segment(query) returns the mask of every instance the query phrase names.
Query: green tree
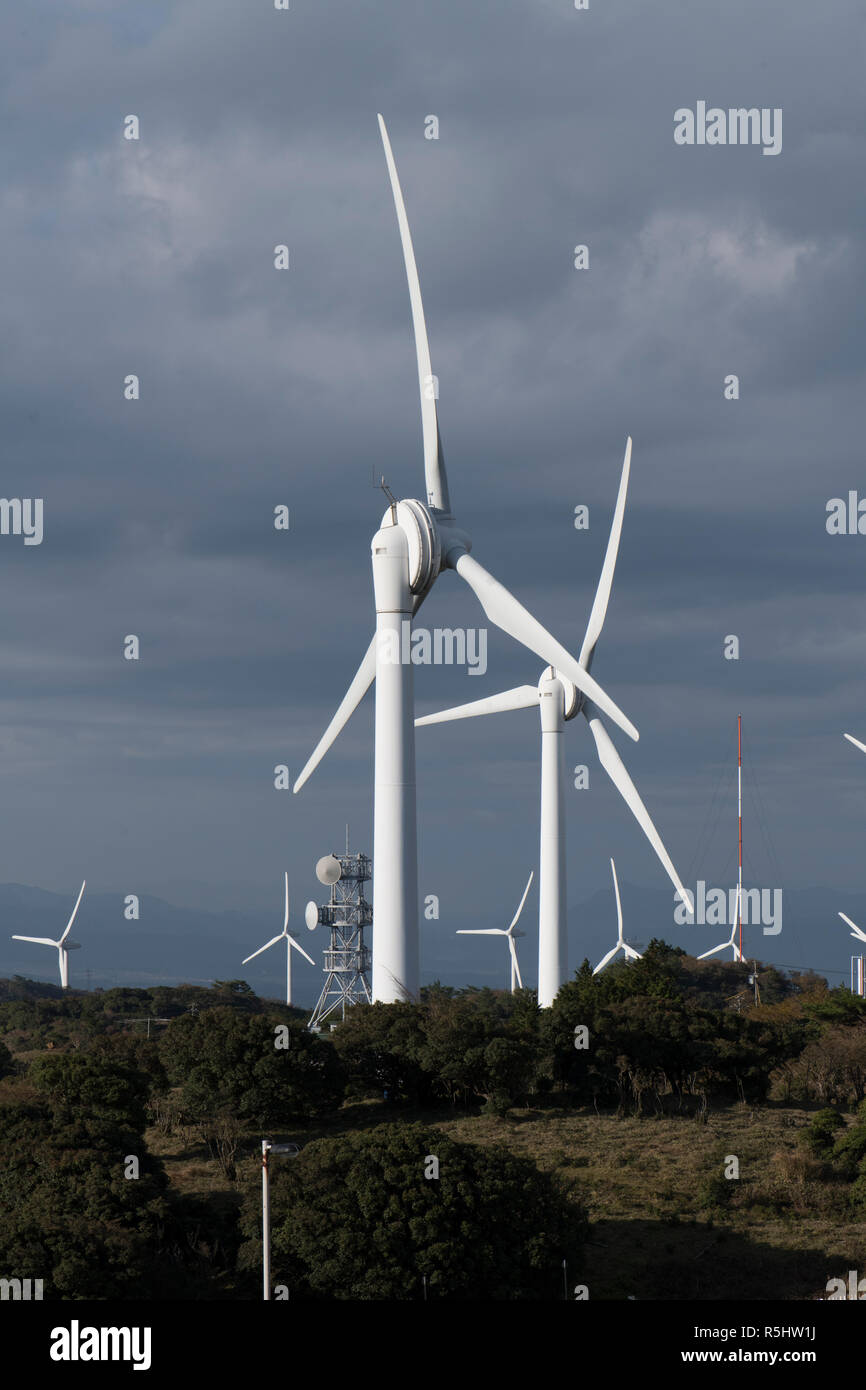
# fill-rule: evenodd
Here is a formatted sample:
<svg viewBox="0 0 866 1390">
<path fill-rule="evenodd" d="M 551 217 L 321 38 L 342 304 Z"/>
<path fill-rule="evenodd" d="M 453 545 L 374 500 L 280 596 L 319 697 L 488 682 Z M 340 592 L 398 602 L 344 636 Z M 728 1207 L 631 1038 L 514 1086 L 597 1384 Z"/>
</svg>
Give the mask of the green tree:
<svg viewBox="0 0 866 1390">
<path fill-rule="evenodd" d="M 219 1007 L 177 1017 L 166 1029 L 159 1041 L 160 1055 L 173 1084 L 180 1086 L 183 1106 L 198 1120 L 231 1114 L 240 1122 L 263 1126 L 289 1123 L 338 1108 L 346 1084 L 335 1048 L 296 1024 L 286 1024 L 270 1015 L 247 1014 L 230 1007 Z"/>
<path fill-rule="evenodd" d="M 422 1124 L 390 1124 L 345 1137 L 314 1141 L 275 1175 L 272 1194 L 274 1280 L 287 1284 L 293 1296 L 334 1299 L 416 1299 L 421 1297 L 421 1278 L 426 1276 L 430 1296 L 453 1300 L 510 1299 L 554 1299 L 561 1296 L 562 1260 L 576 1273 L 586 1229 L 585 1211 L 549 1174 L 541 1173 L 531 1161 L 498 1148 L 459 1143 Z M 250 1239 L 243 1250 L 243 1263 L 252 1270 L 260 1263 L 259 1203 L 250 1196 L 243 1220 Z M 432 1156 L 438 1160 L 438 1177 L 425 1177 Z"/>
<path fill-rule="evenodd" d="M 433 1099 L 429 1079 L 421 1060 L 424 1038 L 421 1007 L 408 1003 L 378 1003 L 371 1005 L 357 1005 L 350 1010 L 333 1035 L 334 1045 L 344 1065 L 349 1096 L 386 1095 L 391 1102 L 422 1103 Z"/>
</svg>

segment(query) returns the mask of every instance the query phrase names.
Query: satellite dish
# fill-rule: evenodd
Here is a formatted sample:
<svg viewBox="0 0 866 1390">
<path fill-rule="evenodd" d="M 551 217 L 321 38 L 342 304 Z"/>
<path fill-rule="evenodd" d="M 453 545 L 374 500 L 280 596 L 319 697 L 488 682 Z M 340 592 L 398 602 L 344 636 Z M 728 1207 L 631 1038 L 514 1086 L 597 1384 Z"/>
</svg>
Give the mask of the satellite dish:
<svg viewBox="0 0 866 1390">
<path fill-rule="evenodd" d="M 306 926 L 311 930 L 315 929 L 319 922 L 319 910 L 317 904 L 312 900 L 307 903 L 304 914 L 305 918 Z"/>
<path fill-rule="evenodd" d="M 331 885 L 335 883 L 341 878 L 342 870 L 339 860 L 333 855 L 326 855 L 319 860 L 316 866 L 316 876 L 322 884 Z"/>
</svg>

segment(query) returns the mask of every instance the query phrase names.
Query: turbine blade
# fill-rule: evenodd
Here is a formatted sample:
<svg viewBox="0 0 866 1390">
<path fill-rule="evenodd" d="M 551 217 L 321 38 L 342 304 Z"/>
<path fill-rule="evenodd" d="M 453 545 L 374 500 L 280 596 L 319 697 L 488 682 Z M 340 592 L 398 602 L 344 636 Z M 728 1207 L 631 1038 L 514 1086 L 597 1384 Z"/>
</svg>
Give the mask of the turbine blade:
<svg viewBox="0 0 866 1390">
<path fill-rule="evenodd" d="M 517 979 L 518 987 L 522 989 L 523 985 L 518 960 L 516 946 L 513 938 L 509 937 L 509 944 L 512 962 L 515 974 Z"/>
<path fill-rule="evenodd" d="M 857 939 L 866 942 L 866 935 L 846 914 L 839 912 L 839 915 L 842 919 L 851 929 L 851 935 Z"/>
<path fill-rule="evenodd" d="M 622 946 L 627 958 L 637 960 L 642 959 L 642 955 L 627 944 L 623 941 Z"/>
<path fill-rule="evenodd" d="M 378 119 L 397 217 L 408 282 L 415 342 L 421 405 L 425 477 L 428 504 L 444 513 L 451 513 L 446 472 L 441 450 L 435 397 L 432 388 L 432 369 L 420 285 L 409 225 L 396 167 L 387 131 L 383 117 L 379 114 Z"/>
<path fill-rule="evenodd" d="M 454 934 L 480 934 L 507 935 L 506 929 L 460 929 Z"/>
<path fill-rule="evenodd" d="M 287 931 L 289 918 L 289 898 L 288 875 L 286 870 L 285 873 L 285 909 L 283 929 L 284 934 Z"/>
<path fill-rule="evenodd" d="M 368 648 L 344 698 L 323 735 L 296 781 L 293 790 L 294 794 L 300 791 L 341 731 L 375 679 L 377 637 L 374 633 Z M 412 596 L 412 614 L 413 618 L 429 592 L 429 588 L 424 593 Z"/>
<path fill-rule="evenodd" d="M 711 950 L 701 954 L 696 958 L 700 960 L 708 958 L 713 955 L 728 948 L 732 944 L 727 940 Z"/>
<path fill-rule="evenodd" d="M 622 527 L 630 470 L 632 439 L 628 436 L 622 472 L 607 548 L 579 659 L 581 664 L 586 670 L 590 669 L 595 648 L 603 627 L 612 586 Z"/>
<path fill-rule="evenodd" d="M 514 916 L 507 931 L 510 936 L 521 914 L 534 877 L 534 871 L 531 871 L 519 905 L 517 911 Z"/>
<path fill-rule="evenodd" d="M 312 958 L 292 935 L 288 934 L 286 936 L 291 948 L 293 947 L 297 950 L 307 959 L 310 964 L 315 966 L 315 962 Z"/>
<path fill-rule="evenodd" d="M 866 754 L 866 744 L 846 733 L 843 737 L 846 739 Z"/>
<path fill-rule="evenodd" d="M 298 793 L 307 781 L 343 728 L 375 679 L 376 663 L 376 638 L 375 633 L 346 694 L 327 728 L 295 782 L 293 792 Z"/>
<path fill-rule="evenodd" d="M 618 944 L 624 945 L 623 938 L 623 921 L 620 896 L 617 877 L 613 858 L 611 857 L 610 862 L 612 871 L 616 902 L 618 925 Z"/>
<path fill-rule="evenodd" d="M 19 935 L 13 935 L 11 939 L 19 940 L 31 943 L 49 945 L 59 949 L 61 942 L 57 940 L 46 938 L 37 938 Z"/>
<path fill-rule="evenodd" d="M 593 971 L 593 975 L 597 974 L 616 956 L 619 946 L 617 945 L 605 955 Z"/>
<path fill-rule="evenodd" d="M 538 687 L 525 685 L 498 694 L 444 710 L 433 714 L 417 718 L 415 722 L 416 727 L 531 707 L 538 704 L 539 696 Z"/>
<path fill-rule="evenodd" d="M 83 881 L 73 910 L 63 934 L 60 939 L 61 944 L 64 941 L 74 921 L 76 915 L 85 889 L 86 881 Z"/>
<path fill-rule="evenodd" d="M 281 933 L 242 961 L 243 964 L 247 963 L 265 951 L 278 942 L 283 939 L 283 933 Z"/>
<path fill-rule="evenodd" d="M 639 734 L 633 725 L 577 661 L 519 602 L 513 595 L 467 552 L 463 551 L 453 563 L 453 567 L 474 591 L 489 619 L 571 680 L 575 686 L 636 741 Z M 447 562 L 452 565 L 453 548 Z"/>
<path fill-rule="evenodd" d="M 624 764 L 596 710 L 592 704 L 584 704 L 583 710 L 594 738 L 602 767 L 606 772 L 632 812 L 684 903 L 688 904 L 690 900 L 648 812 Z"/>
</svg>

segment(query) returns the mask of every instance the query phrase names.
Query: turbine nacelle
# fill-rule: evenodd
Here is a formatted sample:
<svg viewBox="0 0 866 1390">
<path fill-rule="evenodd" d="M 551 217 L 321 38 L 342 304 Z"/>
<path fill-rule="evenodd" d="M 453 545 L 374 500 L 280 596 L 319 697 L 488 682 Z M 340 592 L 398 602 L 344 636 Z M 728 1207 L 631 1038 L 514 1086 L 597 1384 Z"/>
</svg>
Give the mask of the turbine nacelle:
<svg viewBox="0 0 866 1390">
<path fill-rule="evenodd" d="M 580 711 L 584 701 L 584 696 L 570 679 L 552 666 L 548 666 L 544 671 L 538 683 L 539 700 L 546 696 L 555 696 L 559 693 L 562 707 L 562 716 L 564 720 L 572 720 Z M 553 687 L 558 683 L 560 689 L 558 693 Z"/>
</svg>

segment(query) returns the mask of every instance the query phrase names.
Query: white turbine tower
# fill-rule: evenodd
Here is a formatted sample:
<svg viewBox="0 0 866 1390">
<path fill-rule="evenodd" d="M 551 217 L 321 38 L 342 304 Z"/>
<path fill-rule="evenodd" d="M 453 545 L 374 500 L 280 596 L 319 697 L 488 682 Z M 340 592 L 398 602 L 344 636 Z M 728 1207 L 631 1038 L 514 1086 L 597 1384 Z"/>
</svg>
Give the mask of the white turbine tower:
<svg viewBox="0 0 866 1390">
<path fill-rule="evenodd" d="M 455 934 L 485 935 L 502 936 L 508 940 L 511 962 L 511 976 L 510 991 L 514 993 L 516 988 L 523 988 L 522 978 L 520 974 L 516 947 L 514 938 L 525 936 L 524 932 L 515 930 L 516 924 L 520 916 L 528 894 L 534 875 L 535 871 L 531 872 L 518 908 L 508 928 L 504 929 L 461 929 Z"/>
<path fill-rule="evenodd" d="M 840 917 L 851 929 L 851 936 L 861 941 L 866 942 L 866 934 L 848 917 L 844 913 L 838 912 Z"/>
<path fill-rule="evenodd" d="M 58 940 L 47 938 L 40 938 L 18 935 L 13 935 L 12 939 L 55 947 L 58 951 L 60 982 L 62 988 L 68 988 L 68 954 L 70 950 L 80 949 L 80 943 L 67 940 L 68 934 L 72 926 L 80 904 L 86 884 L 86 879 L 82 884 L 71 915 L 62 936 Z"/>
<path fill-rule="evenodd" d="M 426 502 L 412 499 L 391 503 L 371 544 L 377 630 L 340 706 L 295 783 L 294 793 L 300 790 L 376 679 L 373 921 L 375 934 L 372 977 L 373 1001 L 392 1002 L 418 997 L 418 956 L 417 851 L 413 675 L 412 662 L 401 659 L 410 649 L 412 619 L 442 570 L 453 569 L 475 593 L 489 620 L 555 668 L 595 706 L 637 740 L 637 730 L 591 677 L 585 664 L 579 662 L 470 554 L 472 539 L 457 527 L 452 511 L 438 428 L 435 379 L 432 370 L 419 281 L 404 203 L 384 120 L 378 117 L 400 232 L 411 303 L 421 403 Z"/>
<path fill-rule="evenodd" d="M 614 861 L 612 857 L 610 861 L 612 871 L 616 902 L 618 922 L 618 932 L 616 946 L 605 955 L 593 971 L 593 975 L 598 974 L 612 961 L 620 950 L 624 952 L 626 959 L 632 960 L 642 959 L 641 954 L 625 941 L 623 935 L 623 920 L 620 896 Z"/>
<path fill-rule="evenodd" d="M 730 939 L 697 957 L 700 961 L 731 947 L 734 961 L 742 961 L 743 957 L 735 939 L 738 927 L 740 900 L 739 885 L 736 901 L 737 905 L 732 926 Z"/>
<path fill-rule="evenodd" d="M 690 900 L 647 810 L 601 719 L 602 709 L 575 681 L 573 669 L 566 672 L 559 662 L 544 670 L 537 686 L 526 685 L 415 720 L 418 726 L 520 709 L 538 707 L 541 726 L 541 779 L 538 1003 L 548 1008 L 568 978 L 565 846 L 564 755 L 562 735 L 565 723 L 582 713 L 593 736 L 601 764 L 636 819 L 684 902 Z M 629 438 L 605 557 L 578 663 L 579 672 L 588 675 L 606 615 L 620 540 L 630 469 L 632 442 Z"/>
<path fill-rule="evenodd" d="M 288 931 L 289 909 L 288 875 L 286 871 L 285 876 L 285 909 L 283 929 L 280 934 L 275 937 L 248 957 L 244 959 L 243 964 L 247 963 L 282 940 L 286 940 L 286 1002 L 288 1006 L 292 1003 L 291 994 L 292 984 L 291 980 L 292 948 L 296 949 L 314 966 L 315 962 Z"/>
<path fill-rule="evenodd" d="M 843 737 L 855 746 L 865 753 L 866 753 L 866 744 L 846 733 Z"/>
</svg>

